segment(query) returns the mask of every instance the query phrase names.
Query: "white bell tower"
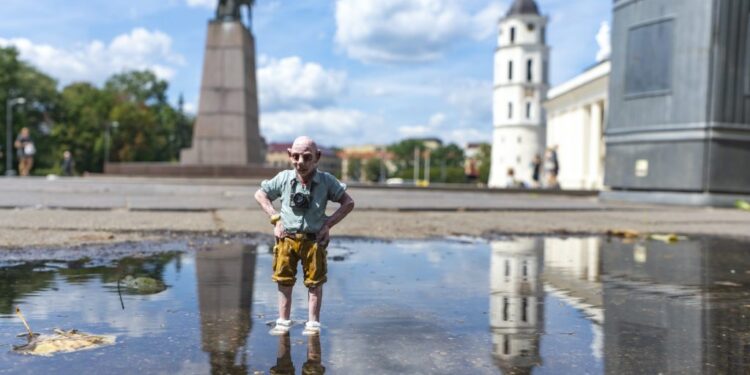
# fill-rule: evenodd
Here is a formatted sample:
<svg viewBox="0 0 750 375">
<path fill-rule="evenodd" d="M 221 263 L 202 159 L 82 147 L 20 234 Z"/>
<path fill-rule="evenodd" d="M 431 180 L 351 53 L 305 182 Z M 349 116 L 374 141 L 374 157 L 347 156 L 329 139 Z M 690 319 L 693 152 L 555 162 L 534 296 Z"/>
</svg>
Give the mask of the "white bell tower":
<svg viewBox="0 0 750 375">
<path fill-rule="evenodd" d="M 546 98 L 548 87 L 548 62 L 549 52 L 545 38 L 547 18 L 540 15 L 538 7 L 534 0 L 515 0 L 505 16 L 499 22 L 498 45 L 494 57 L 493 128 L 492 161 L 489 182 L 489 187 L 507 187 L 508 183 L 507 175 L 510 168 L 514 170 L 516 179 L 529 185 L 532 180 L 532 160 L 537 153 L 543 158 L 544 154 L 546 120 L 542 104 Z"/>
</svg>

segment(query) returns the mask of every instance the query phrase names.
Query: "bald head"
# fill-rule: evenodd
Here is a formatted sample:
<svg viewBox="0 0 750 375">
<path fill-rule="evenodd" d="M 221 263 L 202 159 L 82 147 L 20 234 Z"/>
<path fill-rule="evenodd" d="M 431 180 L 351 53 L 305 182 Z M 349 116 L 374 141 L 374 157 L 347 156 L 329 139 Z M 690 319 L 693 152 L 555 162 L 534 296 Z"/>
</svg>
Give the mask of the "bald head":
<svg viewBox="0 0 750 375">
<path fill-rule="evenodd" d="M 307 136 L 300 136 L 293 141 L 292 150 L 300 152 L 309 151 L 314 154 L 316 154 L 318 150 L 317 145 L 313 139 Z"/>
</svg>

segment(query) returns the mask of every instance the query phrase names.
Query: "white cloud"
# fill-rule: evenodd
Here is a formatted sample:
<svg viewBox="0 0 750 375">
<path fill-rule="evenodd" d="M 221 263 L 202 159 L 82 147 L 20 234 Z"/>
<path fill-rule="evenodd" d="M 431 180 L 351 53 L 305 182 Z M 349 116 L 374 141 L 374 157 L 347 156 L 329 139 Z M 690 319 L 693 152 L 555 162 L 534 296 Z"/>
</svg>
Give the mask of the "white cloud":
<svg viewBox="0 0 750 375">
<path fill-rule="evenodd" d="M 446 114 L 439 112 L 441 113 L 436 113 L 431 116 L 429 122 L 429 126 L 432 127 L 438 127 L 444 123 L 446 118 Z"/>
<path fill-rule="evenodd" d="M 364 143 L 363 139 L 383 140 L 382 120 L 376 117 L 357 110 L 333 108 L 315 109 L 309 108 L 304 109 L 279 111 L 261 114 L 260 122 L 261 132 L 270 142 L 291 140 L 302 134 L 308 135 L 316 139 L 319 143 L 327 145 L 336 145 L 359 144 Z"/>
<path fill-rule="evenodd" d="M 281 108 L 299 108 L 320 107 L 332 104 L 335 100 L 346 89 L 346 73 L 333 70 L 326 70 L 320 64 L 309 62 L 305 63 L 297 56 L 288 57 L 280 60 L 270 59 L 262 55 L 259 60 L 260 66 L 257 72 L 260 104 L 264 110 L 271 110 Z"/>
<path fill-rule="evenodd" d="M 428 126 L 420 125 L 413 125 L 411 126 L 402 126 L 398 128 L 398 132 L 404 137 L 414 137 L 433 136 L 435 135 L 432 128 Z"/>
<path fill-rule="evenodd" d="M 487 126 L 491 132 L 492 110 L 492 83 L 489 81 L 467 80 L 461 80 L 445 88 L 444 87 L 446 102 L 456 109 L 459 120 L 457 125 L 475 127 Z"/>
<path fill-rule="evenodd" d="M 473 15 L 463 7 L 464 3 L 458 0 L 337 0 L 335 14 L 337 26 L 335 40 L 345 51 L 351 57 L 368 62 L 393 62 L 426 61 L 438 59 L 456 41 L 463 38 L 483 39 L 490 35 L 500 14 L 500 6 L 491 4 Z"/>
<path fill-rule="evenodd" d="M 611 51 L 610 26 L 606 21 L 602 22 L 599 30 L 596 36 L 596 40 L 599 47 L 599 49 L 596 55 L 596 59 L 598 62 L 606 59 L 610 57 Z"/>
<path fill-rule="evenodd" d="M 215 9 L 217 5 L 217 0 L 187 0 L 187 5 L 191 7 L 201 7 L 211 9 Z"/>
<path fill-rule="evenodd" d="M 446 114 L 439 112 L 430 116 L 427 125 L 412 125 L 400 126 L 397 131 L 404 137 L 414 137 L 435 136 L 439 136 L 443 131 L 443 126 L 446 120 Z"/>
<path fill-rule="evenodd" d="M 188 114 L 192 115 L 196 115 L 197 113 L 197 105 L 193 102 L 185 102 L 183 107 L 183 111 Z"/>
<path fill-rule="evenodd" d="M 482 10 L 473 16 L 472 25 L 473 23 L 473 37 L 478 40 L 481 40 L 491 36 L 496 33 L 499 19 L 502 16 L 504 9 L 498 2 L 491 2 Z"/>
<path fill-rule="evenodd" d="M 115 37 L 108 45 L 98 40 L 67 49 L 59 48 L 44 44 L 36 44 L 31 40 L 23 38 L 6 39 L 0 38 L 0 47 L 14 46 L 19 50 L 21 58 L 28 61 L 39 69 L 64 83 L 75 81 L 91 81 L 95 83 L 101 82 L 112 74 L 131 69 L 151 69 L 159 78 L 170 79 L 175 75 L 176 67 L 185 64 L 184 57 L 172 50 L 172 40 L 170 36 L 160 31 L 151 31 L 141 28 L 135 28 L 128 34 L 123 34 Z"/>
<path fill-rule="evenodd" d="M 463 146 L 469 143 L 474 142 L 491 142 L 491 128 L 487 126 L 487 129 L 475 129 L 473 128 L 457 129 L 452 130 L 446 134 L 446 138 L 449 142 L 453 142 L 459 145 Z"/>
</svg>

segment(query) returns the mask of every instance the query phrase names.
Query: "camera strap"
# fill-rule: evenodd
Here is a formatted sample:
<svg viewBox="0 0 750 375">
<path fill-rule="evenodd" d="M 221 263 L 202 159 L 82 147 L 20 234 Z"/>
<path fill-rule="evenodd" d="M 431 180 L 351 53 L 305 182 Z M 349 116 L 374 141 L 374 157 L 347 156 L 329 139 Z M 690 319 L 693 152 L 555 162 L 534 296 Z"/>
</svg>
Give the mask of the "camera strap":
<svg viewBox="0 0 750 375">
<path fill-rule="evenodd" d="M 296 177 L 291 180 L 291 192 L 293 195 L 296 191 L 296 187 L 299 182 Z M 312 194 L 313 186 L 314 188 L 315 183 L 314 181 L 310 181 L 310 186 L 308 190 L 309 193 Z"/>
</svg>

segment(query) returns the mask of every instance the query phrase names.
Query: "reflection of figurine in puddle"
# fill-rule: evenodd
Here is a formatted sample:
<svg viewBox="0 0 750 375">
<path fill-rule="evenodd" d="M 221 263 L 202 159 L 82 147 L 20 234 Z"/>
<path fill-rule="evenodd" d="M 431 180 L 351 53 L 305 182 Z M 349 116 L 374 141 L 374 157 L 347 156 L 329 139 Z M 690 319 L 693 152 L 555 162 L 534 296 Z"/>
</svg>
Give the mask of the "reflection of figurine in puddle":
<svg viewBox="0 0 750 375">
<path fill-rule="evenodd" d="M 308 339 L 307 356 L 307 360 L 303 366 L 302 374 L 316 375 L 325 373 L 325 368 L 322 364 L 322 358 L 320 341 L 320 337 L 316 335 L 317 336 L 309 336 Z"/>
<path fill-rule="evenodd" d="M 276 367 L 275 365 L 268 371 L 273 375 L 291 375 L 295 374 L 295 370 L 291 356 L 291 346 L 289 333 L 285 333 L 279 336 Z M 325 373 L 325 368 L 322 364 L 320 337 L 317 335 L 308 336 L 307 355 L 307 361 L 304 363 L 301 374 L 318 375 Z"/>
</svg>

